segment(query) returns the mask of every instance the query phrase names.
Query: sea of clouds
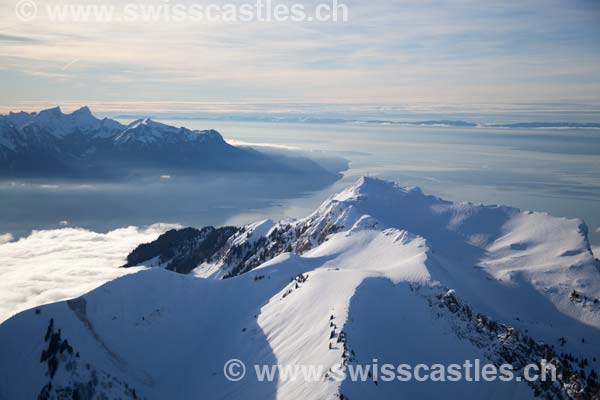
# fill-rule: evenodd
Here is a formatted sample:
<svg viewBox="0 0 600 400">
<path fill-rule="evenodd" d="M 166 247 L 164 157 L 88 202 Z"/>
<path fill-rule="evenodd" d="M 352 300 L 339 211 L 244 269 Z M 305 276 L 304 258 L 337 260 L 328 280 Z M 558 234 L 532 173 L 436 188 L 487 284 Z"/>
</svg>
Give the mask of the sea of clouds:
<svg viewBox="0 0 600 400">
<path fill-rule="evenodd" d="M 105 233 L 100 233 L 78 228 L 69 228 L 34 231 L 28 236 L 14 242 L 11 234 L 0 235 L 0 323 L 16 313 L 40 305 L 77 297 L 115 278 L 138 271 L 144 267 L 128 268 L 117 268 L 124 264 L 127 254 L 139 244 L 154 240 L 162 233 L 176 226 L 164 224 L 156 224 L 144 228 L 132 227 L 121 228 Z"/>
</svg>

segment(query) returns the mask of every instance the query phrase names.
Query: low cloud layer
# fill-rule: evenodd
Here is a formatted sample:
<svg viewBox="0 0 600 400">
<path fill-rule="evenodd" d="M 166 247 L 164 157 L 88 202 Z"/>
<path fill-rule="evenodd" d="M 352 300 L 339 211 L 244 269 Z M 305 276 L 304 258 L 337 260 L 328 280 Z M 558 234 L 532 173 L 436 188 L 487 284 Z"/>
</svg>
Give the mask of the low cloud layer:
<svg viewBox="0 0 600 400">
<path fill-rule="evenodd" d="M 3 244 L 10 242 L 14 239 L 12 234 L 8 233 L 4 234 L 0 234 L 0 245 Z"/>
<path fill-rule="evenodd" d="M 173 225 L 157 224 L 144 228 L 130 227 L 118 229 L 103 234 L 75 228 L 35 231 L 29 236 L 13 242 L 8 242 L 12 238 L 9 234 L 0 236 L 0 323 L 16 313 L 36 306 L 79 296 L 117 277 L 138 271 L 140 268 L 121 269 L 117 267 L 123 264 L 126 256 L 136 245 L 153 240 Z"/>
</svg>

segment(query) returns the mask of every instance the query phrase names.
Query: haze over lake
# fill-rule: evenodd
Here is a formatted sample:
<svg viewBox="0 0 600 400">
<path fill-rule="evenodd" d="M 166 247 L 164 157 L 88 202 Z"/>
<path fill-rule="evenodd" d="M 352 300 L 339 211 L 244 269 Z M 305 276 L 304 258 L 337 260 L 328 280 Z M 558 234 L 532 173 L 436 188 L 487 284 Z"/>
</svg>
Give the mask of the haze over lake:
<svg viewBox="0 0 600 400">
<path fill-rule="evenodd" d="M 490 204 L 507 204 L 529 210 L 542 211 L 559 216 L 583 218 L 588 225 L 592 242 L 596 245 L 600 244 L 600 176 L 600 130 L 548 129 L 518 130 L 514 129 L 382 126 L 274 124 L 213 121 L 185 121 L 194 128 L 208 124 L 225 133 L 227 138 L 256 143 L 271 143 L 336 153 L 352 162 L 345 178 L 338 186 L 343 186 L 360 175 L 374 175 L 410 186 L 419 186 L 426 192 L 454 200 L 480 202 Z M 177 125 L 179 121 L 169 121 Z"/>
<path fill-rule="evenodd" d="M 160 222 L 197 226 L 247 223 L 262 218 L 303 216 L 330 195 L 362 175 L 372 175 L 396 181 L 405 186 L 420 186 L 425 192 L 453 200 L 512 205 L 529 210 L 544 211 L 559 216 L 584 218 L 594 247 L 600 244 L 600 170 L 600 131 L 593 129 L 510 129 L 390 126 L 339 124 L 305 124 L 161 119 L 164 123 L 196 129 L 216 129 L 232 144 L 253 146 L 265 152 L 277 151 L 289 155 L 308 155 L 322 162 L 326 158 L 330 168 L 340 169 L 340 157 L 351 163 L 341 180 L 316 192 L 285 182 L 241 174 L 174 176 L 158 170 L 154 176 L 126 182 L 69 182 L 3 181 L 0 187 L 1 217 L 4 223 L 1 233 L 11 233 L 16 236 L 27 234 L 32 229 L 45 229 L 69 225 L 104 231 L 127 225 L 145 225 Z"/>
</svg>

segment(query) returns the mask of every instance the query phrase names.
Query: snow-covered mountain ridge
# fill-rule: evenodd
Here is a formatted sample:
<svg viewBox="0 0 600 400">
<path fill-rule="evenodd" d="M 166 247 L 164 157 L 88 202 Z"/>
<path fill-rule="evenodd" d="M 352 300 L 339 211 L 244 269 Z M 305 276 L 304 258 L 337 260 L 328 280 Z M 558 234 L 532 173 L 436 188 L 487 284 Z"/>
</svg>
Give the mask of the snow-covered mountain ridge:
<svg viewBox="0 0 600 400">
<path fill-rule="evenodd" d="M 56 138 L 63 138 L 67 136 L 79 134 L 91 137 L 111 138 L 114 142 L 119 142 L 135 140 L 146 141 L 159 138 L 163 140 L 189 140 L 195 137 L 201 138 L 206 135 L 214 136 L 215 131 L 193 131 L 183 128 L 174 127 L 154 121 L 150 118 L 139 119 L 125 126 L 117 121 L 107 118 L 100 119 L 94 116 L 88 106 L 84 106 L 67 115 L 58 107 L 31 113 L 21 112 L 15 113 L 11 112 L 7 115 L 0 116 L 2 120 L 20 130 L 29 127 L 35 127 L 39 129 L 43 129 Z"/>
<path fill-rule="evenodd" d="M 32 398 L 43 392 L 56 399 L 62 393 L 113 398 L 211 398 L 349 399 L 418 397 L 431 399 L 443 390 L 449 398 L 536 398 L 593 398 L 598 395 L 597 371 L 600 345 L 600 295 L 599 264 L 590 251 L 584 222 L 504 207 L 450 202 L 378 179 L 362 178 L 353 186 L 327 200 L 312 214 L 300 220 L 263 221 L 243 227 L 189 229 L 169 232 L 132 252 L 128 262 L 156 267 L 115 280 L 79 298 L 22 312 L 0 326 L 0 398 Z M 234 357 L 248 364 L 323 365 L 370 363 L 372 359 L 394 363 L 448 363 L 477 358 L 497 364 L 508 362 L 518 368 L 546 357 L 560 369 L 558 382 L 459 382 L 455 383 L 389 382 L 337 382 L 324 375 L 320 382 L 277 380 L 268 384 L 249 378 L 233 384 L 222 376 L 223 363 Z M 189 273 L 178 275 L 165 269 Z"/>
<path fill-rule="evenodd" d="M 232 146 L 224 140 L 220 133 L 214 130 L 191 130 L 184 127 L 176 127 L 157 122 L 149 118 L 140 119 L 126 125 L 108 118 L 100 119 L 95 117 L 86 106 L 67 115 L 58 107 L 35 113 L 18 112 L 0 116 L 0 176 L 19 177 L 121 177 L 134 169 L 165 169 L 169 172 L 184 169 L 211 171 L 269 172 L 304 174 L 312 173 L 316 176 L 322 176 L 329 181 L 337 179 L 337 174 L 326 170 L 313 161 L 299 157 L 296 165 L 286 164 L 282 160 L 251 149 Z"/>
</svg>

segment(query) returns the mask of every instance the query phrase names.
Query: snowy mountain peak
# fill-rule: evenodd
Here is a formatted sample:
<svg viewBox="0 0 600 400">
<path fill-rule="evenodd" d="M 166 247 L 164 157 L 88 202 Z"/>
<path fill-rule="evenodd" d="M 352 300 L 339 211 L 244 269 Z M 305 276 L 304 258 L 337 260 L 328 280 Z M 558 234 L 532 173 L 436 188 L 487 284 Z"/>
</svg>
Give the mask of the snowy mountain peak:
<svg viewBox="0 0 600 400">
<path fill-rule="evenodd" d="M 142 118 L 135 120 L 130 123 L 126 126 L 126 130 L 133 129 L 145 124 L 149 118 Z"/>
<path fill-rule="evenodd" d="M 100 120 L 94 116 L 89 108 L 85 106 L 68 114 L 63 113 L 60 107 L 56 107 L 32 113 L 21 112 L 17 113 L 10 113 L 4 118 L 19 129 L 42 131 L 51 136 L 60 139 L 72 134 L 82 134 L 94 137 L 106 137 L 114 134 L 117 130 L 122 128 L 122 125 L 115 121 L 108 119 Z"/>
<path fill-rule="evenodd" d="M 408 194 L 425 196 L 419 187 L 402 187 L 395 183 L 377 178 L 368 176 L 362 176 L 353 185 L 335 196 L 333 199 L 338 201 L 357 200 L 366 197 L 406 196 Z"/>
<path fill-rule="evenodd" d="M 171 128 L 175 128 L 155 121 L 150 118 L 152 117 L 144 117 L 146 118 L 141 118 L 134 121 L 127 125 L 127 129 L 134 129 L 140 127 L 149 127 L 164 128 L 168 127 Z"/>
<path fill-rule="evenodd" d="M 117 136 L 113 139 L 116 143 L 131 144 L 137 143 L 146 145 L 161 142 L 175 142 L 185 140 L 185 130 L 168 125 L 153 120 L 148 117 L 136 120 L 131 123 Z"/>
<path fill-rule="evenodd" d="M 600 361 L 594 355 L 600 345 L 600 269 L 588 247 L 582 222 L 504 207 L 451 202 L 377 179 L 363 177 L 352 186 L 328 200 L 306 218 L 276 222 L 265 220 L 239 228 L 231 227 L 171 230 L 152 242 L 138 246 L 129 256 L 127 267 L 141 264 L 154 268 L 120 278 L 77 299 L 52 304 L 18 314 L 0 326 L 0 398 L 35 398 L 37 394 L 79 393 L 80 388 L 90 388 L 100 397 L 123 397 L 124 387 L 133 398 L 196 398 L 200 392 L 205 398 L 356 399 L 394 399 L 418 395 L 434 399 L 447 388 L 452 398 L 595 398 Z M 341 382 L 327 376 L 331 368 L 371 364 L 374 358 L 395 364 L 448 364 L 463 360 L 481 360 L 483 364 L 512 364 L 518 377 L 526 365 L 548 360 L 560 371 L 557 382 L 465 382 L 428 384 L 421 382 Z M 271 386 L 249 378 L 231 385 L 219 373 L 231 356 L 251 364 L 325 366 L 317 381 L 275 379 Z"/>
<path fill-rule="evenodd" d="M 136 143 L 146 145 L 153 143 L 186 143 L 195 142 L 199 143 L 208 141 L 226 144 L 221 134 L 214 130 L 208 130 L 200 131 L 192 130 L 182 127 L 179 128 L 152 120 L 151 118 L 143 118 L 134 121 L 127 126 L 119 135 L 115 137 L 114 141 L 118 143 L 127 143 L 131 144 Z"/>
</svg>

